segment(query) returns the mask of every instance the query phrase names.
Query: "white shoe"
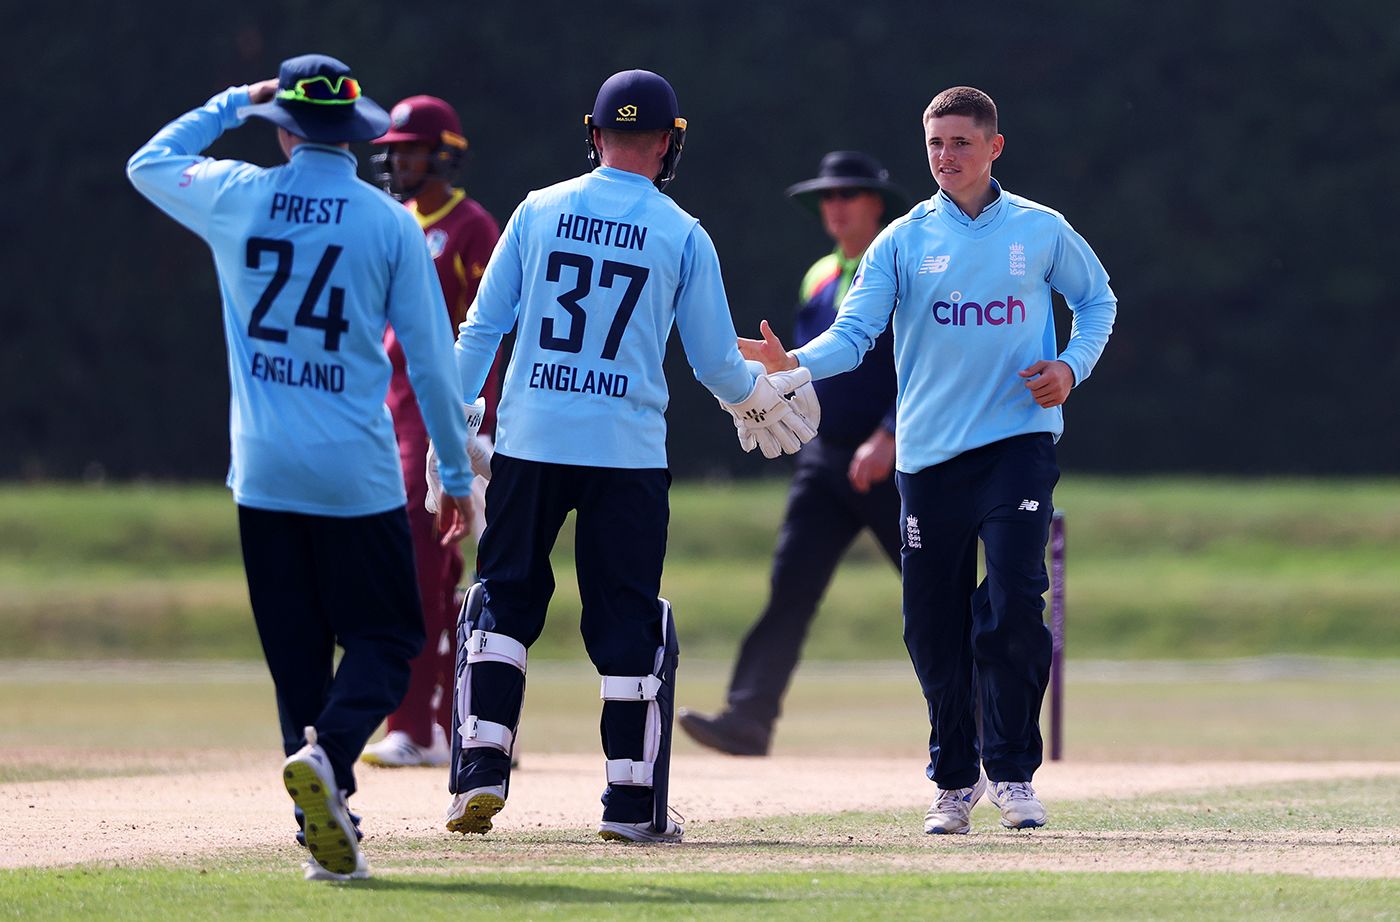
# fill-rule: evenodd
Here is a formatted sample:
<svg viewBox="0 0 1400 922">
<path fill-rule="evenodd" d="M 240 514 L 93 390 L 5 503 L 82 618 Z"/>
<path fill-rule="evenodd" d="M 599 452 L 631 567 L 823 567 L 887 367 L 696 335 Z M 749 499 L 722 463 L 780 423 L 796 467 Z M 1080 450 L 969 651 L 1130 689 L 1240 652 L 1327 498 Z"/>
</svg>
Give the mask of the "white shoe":
<svg viewBox="0 0 1400 922">
<path fill-rule="evenodd" d="M 668 818 L 665 831 L 657 831 L 651 822 L 628 823 L 604 820 L 600 824 L 598 832 L 600 838 L 609 841 L 620 841 L 640 843 L 677 843 L 681 841 L 684 830 L 682 825 Z"/>
<path fill-rule="evenodd" d="M 362 852 L 354 871 L 349 874 L 338 874 L 327 870 L 319 864 L 315 858 L 309 858 L 303 863 L 304 879 L 310 881 L 345 881 L 366 879 L 370 877 L 369 869 Z"/>
<path fill-rule="evenodd" d="M 398 730 L 389 732 L 382 740 L 365 748 L 360 757 L 360 761 L 382 767 L 443 767 L 450 761 L 450 746 L 442 726 L 434 724 L 432 730 L 432 746 L 423 747 L 415 743 L 407 732 Z"/>
<path fill-rule="evenodd" d="M 1002 826 L 1012 829 L 1024 829 L 1041 827 L 1046 823 L 1047 812 L 1037 797 L 1030 782 L 992 782 L 988 792 L 989 800 L 1000 809 Z"/>
<path fill-rule="evenodd" d="M 472 833 L 484 834 L 492 830 L 492 818 L 504 807 L 505 799 L 503 786 L 495 785 L 477 788 L 455 795 L 446 816 L 446 827 L 451 831 L 464 834 Z"/>
<path fill-rule="evenodd" d="M 315 727 L 306 727 L 307 745 L 284 761 L 283 778 L 287 792 L 302 811 L 305 819 L 304 833 L 307 847 L 316 864 L 324 871 L 349 879 L 362 869 L 364 862 L 354 824 L 350 817 L 343 793 L 337 787 L 329 761 L 324 751 L 317 743 Z"/>
<path fill-rule="evenodd" d="M 938 795 L 925 814 L 924 829 L 926 834 L 967 834 L 970 830 L 970 816 L 973 809 L 987 788 L 987 776 L 979 770 L 979 776 L 974 786 L 956 789 L 938 789 Z"/>
</svg>

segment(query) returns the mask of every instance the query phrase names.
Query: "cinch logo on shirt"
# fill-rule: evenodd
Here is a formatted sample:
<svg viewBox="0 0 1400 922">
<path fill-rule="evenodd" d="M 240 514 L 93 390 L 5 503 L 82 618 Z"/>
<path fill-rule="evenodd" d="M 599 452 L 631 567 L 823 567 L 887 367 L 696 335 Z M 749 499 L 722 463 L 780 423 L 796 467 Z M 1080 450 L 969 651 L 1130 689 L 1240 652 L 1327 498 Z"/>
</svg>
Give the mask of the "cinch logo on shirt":
<svg viewBox="0 0 1400 922">
<path fill-rule="evenodd" d="M 964 326 L 989 324 L 994 325 L 1012 324 L 1016 322 L 1019 311 L 1019 322 L 1027 322 L 1024 302 L 1009 294 L 1005 301 L 995 300 L 984 303 L 963 300 L 962 292 L 954 291 L 949 295 L 949 301 L 940 300 L 933 303 L 932 310 L 935 321 L 942 325 Z"/>
</svg>

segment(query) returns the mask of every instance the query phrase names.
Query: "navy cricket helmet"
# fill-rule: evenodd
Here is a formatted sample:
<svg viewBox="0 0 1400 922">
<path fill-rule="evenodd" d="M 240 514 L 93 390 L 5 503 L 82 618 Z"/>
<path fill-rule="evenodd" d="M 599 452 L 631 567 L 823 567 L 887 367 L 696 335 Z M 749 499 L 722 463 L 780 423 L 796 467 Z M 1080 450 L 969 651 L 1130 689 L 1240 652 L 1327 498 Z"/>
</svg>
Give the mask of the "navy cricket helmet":
<svg viewBox="0 0 1400 922">
<path fill-rule="evenodd" d="M 588 160 L 595 169 L 599 164 L 599 156 L 592 137 L 592 129 L 623 131 L 670 131 L 670 140 L 660 173 L 653 179 L 658 189 L 663 189 L 673 178 L 683 147 L 687 123 L 680 115 L 674 90 L 666 80 L 653 72 L 637 69 L 617 73 L 607 79 L 600 88 L 592 112 L 586 115 Z"/>
</svg>

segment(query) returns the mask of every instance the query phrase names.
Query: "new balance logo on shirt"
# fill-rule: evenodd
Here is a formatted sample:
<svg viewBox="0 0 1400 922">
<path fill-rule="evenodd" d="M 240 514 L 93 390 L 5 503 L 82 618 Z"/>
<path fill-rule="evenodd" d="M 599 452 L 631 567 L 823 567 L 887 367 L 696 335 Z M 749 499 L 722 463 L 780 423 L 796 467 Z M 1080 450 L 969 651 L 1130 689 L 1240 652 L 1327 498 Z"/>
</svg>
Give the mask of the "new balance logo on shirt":
<svg viewBox="0 0 1400 922">
<path fill-rule="evenodd" d="M 1038 501 L 1027 499 L 1021 501 L 1020 505 L 1017 507 L 1019 511 L 1029 511 L 1033 512 L 1038 511 L 1040 505 Z"/>
<path fill-rule="evenodd" d="M 923 259 L 921 264 L 917 272 L 918 275 L 946 272 L 950 261 L 950 255 L 926 255 Z"/>
</svg>

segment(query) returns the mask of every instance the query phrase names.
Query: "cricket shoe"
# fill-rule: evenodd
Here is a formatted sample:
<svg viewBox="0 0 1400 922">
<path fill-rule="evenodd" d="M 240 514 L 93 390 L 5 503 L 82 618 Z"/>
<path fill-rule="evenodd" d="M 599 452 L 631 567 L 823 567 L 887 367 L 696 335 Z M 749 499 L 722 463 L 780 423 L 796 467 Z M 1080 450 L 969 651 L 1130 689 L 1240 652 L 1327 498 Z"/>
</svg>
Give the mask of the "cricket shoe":
<svg viewBox="0 0 1400 922">
<path fill-rule="evenodd" d="M 1001 810 L 1001 824 L 1008 829 L 1022 829 L 1037 828 L 1046 824 L 1047 812 L 1037 797 L 1030 782 L 992 782 L 988 791 L 989 800 Z"/>
<path fill-rule="evenodd" d="M 666 828 L 662 831 L 656 830 L 650 821 L 632 823 L 604 820 L 600 822 L 598 833 L 601 839 L 608 841 L 628 842 L 649 844 L 654 843 L 680 843 L 684 830 L 682 825 L 668 817 L 666 821 Z"/>
<path fill-rule="evenodd" d="M 956 789 L 938 789 L 938 795 L 926 812 L 924 824 L 925 833 L 933 835 L 950 834 L 967 834 L 971 829 L 970 817 L 973 809 L 987 788 L 988 782 L 985 773 L 979 770 L 979 777 L 973 786 Z"/>
<path fill-rule="evenodd" d="M 442 726 L 434 724 L 432 728 L 432 745 L 427 747 L 417 745 L 407 732 L 399 730 L 390 731 L 382 740 L 365 748 L 359 759 L 368 764 L 389 768 L 408 767 L 442 767 L 450 762 L 450 746 Z"/>
<path fill-rule="evenodd" d="M 311 857 L 322 870 L 349 879 L 364 866 L 364 862 L 355 825 L 350 816 L 343 793 L 338 789 L 328 758 L 318 743 L 315 727 L 307 727 L 305 731 L 306 745 L 284 762 L 282 775 L 286 789 L 305 819 L 304 837 Z"/>
<path fill-rule="evenodd" d="M 307 848 L 305 833 L 305 816 L 300 807 L 294 806 L 294 817 L 298 826 L 298 830 L 295 834 L 295 838 L 299 847 Z M 361 816 L 349 811 L 347 806 L 347 811 L 356 833 L 357 840 L 362 841 L 364 837 L 361 827 Z"/>
<path fill-rule="evenodd" d="M 304 879 L 310 881 L 345 881 L 366 879 L 370 877 L 369 869 L 362 852 L 354 870 L 348 874 L 339 874 L 327 870 L 314 858 L 309 858 L 303 863 Z"/>
<path fill-rule="evenodd" d="M 731 755 L 742 756 L 768 756 L 771 743 L 771 727 L 743 719 L 730 710 L 711 716 L 682 707 L 677 714 L 677 721 L 684 732 L 700 745 Z"/>
<path fill-rule="evenodd" d="M 505 805 L 504 789 L 501 784 L 474 789 L 455 795 L 446 817 L 446 826 L 449 831 L 465 834 L 485 834 L 493 828 L 492 819 Z"/>
</svg>

